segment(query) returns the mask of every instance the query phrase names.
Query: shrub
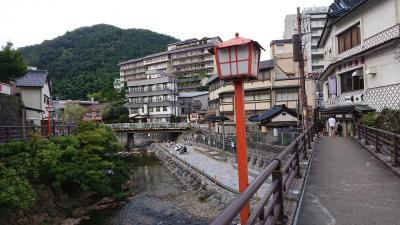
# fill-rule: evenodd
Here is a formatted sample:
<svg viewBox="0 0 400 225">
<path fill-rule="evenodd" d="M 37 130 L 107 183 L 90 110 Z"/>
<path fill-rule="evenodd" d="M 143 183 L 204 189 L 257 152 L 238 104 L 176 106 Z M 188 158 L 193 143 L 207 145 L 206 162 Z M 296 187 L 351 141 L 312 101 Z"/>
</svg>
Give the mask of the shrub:
<svg viewBox="0 0 400 225">
<path fill-rule="evenodd" d="M 7 169 L 1 165 L 0 167 L 0 208 L 7 208 L 11 207 L 14 208 L 27 208 L 35 202 L 36 198 L 36 194 L 29 183 L 29 182 L 26 178 L 22 177 L 13 169 Z"/>
<path fill-rule="evenodd" d="M 76 128 L 75 135 L 60 137 L 55 137 L 50 140 L 44 139 L 38 136 L 33 136 L 31 140 L 26 142 L 14 142 L 0 145 L 0 211 L 10 207 L 23 208 L 28 207 L 34 203 L 36 198 L 35 190 L 31 187 L 46 185 L 62 191 L 70 195 L 78 195 L 85 191 L 95 192 L 102 196 L 121 191 L 122 184 L 128 176 L 129 168 L 127 164 L 116 158 L 112 157 L 106 157 L 108 152 L 118 151 L 122 146 L 118 143 L 117 139 L 111 129 L 100 124 L 84 123 Z"/>
</svg>

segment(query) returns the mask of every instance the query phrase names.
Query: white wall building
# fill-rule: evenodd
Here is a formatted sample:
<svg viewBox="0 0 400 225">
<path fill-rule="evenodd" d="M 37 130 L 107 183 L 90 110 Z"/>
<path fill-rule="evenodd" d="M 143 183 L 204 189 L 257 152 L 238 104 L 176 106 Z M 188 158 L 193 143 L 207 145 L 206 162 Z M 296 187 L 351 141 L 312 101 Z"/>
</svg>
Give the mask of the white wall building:
<svg viewBox="0 0 400 225">
<path fill-rule="evenodd" d="M 41 119 L 47 118 L 46 107 L 51 106 L 51 102 L 50 85 L 48 80 L 47 71 L 41 70 L 29 70 L 24 76 L 16 81 L 16 87 L 20 88 L 20 95 L 25 107 L 25 112 L 26 120 L 30 120 L 38 124 Z"/>
<path fill-rule="evenodd" d="M 324 48 L 325 68 L 319 79 L 324 83 L 324 95 L 325 107 L 321 110 L 322 116 L 334 115 L 347 125 L 355 121 L 360 112 L 374 110 L 379 111 L 386 107 L 391 108 L 399 108 L 400 104 L 400 6 L 400 0 L 362 0 L 346 1 L 342 0 L 333 2 L 329 8 L 329 16 L 320 40 L 320 46 Z"/>
<path fill-rule="evenodd" d="M 173 115 L 177 115 L 177 91 L 176 82 L 174 76 L 161 71 L 155 70 L 155 71 L 146 71 L 146 77 L 142 79 L 132 80 L 127 82 L 128 90 L 127 96 L 128 102 L 125 104 L 129 111 L 129 118 L 135 122 L 170 122 L 171 116 Z"/>
</svg>

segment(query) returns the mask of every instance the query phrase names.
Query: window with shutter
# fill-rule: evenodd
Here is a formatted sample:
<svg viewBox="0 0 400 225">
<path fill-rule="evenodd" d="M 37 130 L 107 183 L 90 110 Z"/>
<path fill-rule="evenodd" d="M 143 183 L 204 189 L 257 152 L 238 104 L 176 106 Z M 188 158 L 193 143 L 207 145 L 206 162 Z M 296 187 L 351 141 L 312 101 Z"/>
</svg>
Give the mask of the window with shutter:
<svg viewBox="0 0 400 225">
<path fill-rule="evenodd" d="M 337 34 L 338 46 L 338 52 L 341 53 L 345 51 L 355 47 L 361 44 L 360 29 L 360 24 L 357 24 L 355 25 L 343 32 L 338 35 Z"/>
</svg>

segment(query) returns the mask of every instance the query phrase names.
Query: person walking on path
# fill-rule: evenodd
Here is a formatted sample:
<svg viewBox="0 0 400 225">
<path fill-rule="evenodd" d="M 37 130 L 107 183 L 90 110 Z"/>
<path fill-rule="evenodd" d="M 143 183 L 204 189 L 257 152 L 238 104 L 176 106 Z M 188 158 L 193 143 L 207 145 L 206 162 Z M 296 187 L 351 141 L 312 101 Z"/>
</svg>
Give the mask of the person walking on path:
<svg viewBox="0 0 400 225">
<path fill-rule="evenodd" d="M 337 122 L 336 128 L 337 134 L 339 137 L 342 137 L 342 132 L 343 128 L 340 122 Z"/>
<path fill-rule="evenodd" d="M 329 136 L 334 136 L 335 134 L 335 128 L 336 122 L 335 118 L 331 115 L 329 119 L 328 120 L 329 131 L 327 132 L 329 132 Z"/>
</svg>

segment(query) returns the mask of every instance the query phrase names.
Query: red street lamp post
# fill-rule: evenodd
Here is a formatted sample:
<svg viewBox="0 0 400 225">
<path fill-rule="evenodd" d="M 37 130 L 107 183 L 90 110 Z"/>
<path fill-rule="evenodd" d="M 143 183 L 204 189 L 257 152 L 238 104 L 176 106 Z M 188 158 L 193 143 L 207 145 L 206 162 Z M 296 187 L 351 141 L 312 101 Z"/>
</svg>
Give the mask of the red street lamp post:
<svg viewBox="0 0 400 225">
<path fill-rule="evenodd" d="M 241 38 L 237 32 L 234 38 L 219 44 L 214 47 L 214 52 L 216 61 L 218 76 L 219 80 L 232 80 L 234 84 L 234 104 L 235 111 L 236 133 L 237 158 L 238 164 L 239 190 L 242 193 L 248 186 L 248 175 L 247 154 L 246 133 L 244 99 L 244 79 L 256 79 L 258 75 L 259 69 L 260 53 L 262 46 L 257 42 L 250 39 Z M 245 224 L 248 218 L 250 211 L 249 202 L 240 212 L 241 224 Z"/>
</svg>

